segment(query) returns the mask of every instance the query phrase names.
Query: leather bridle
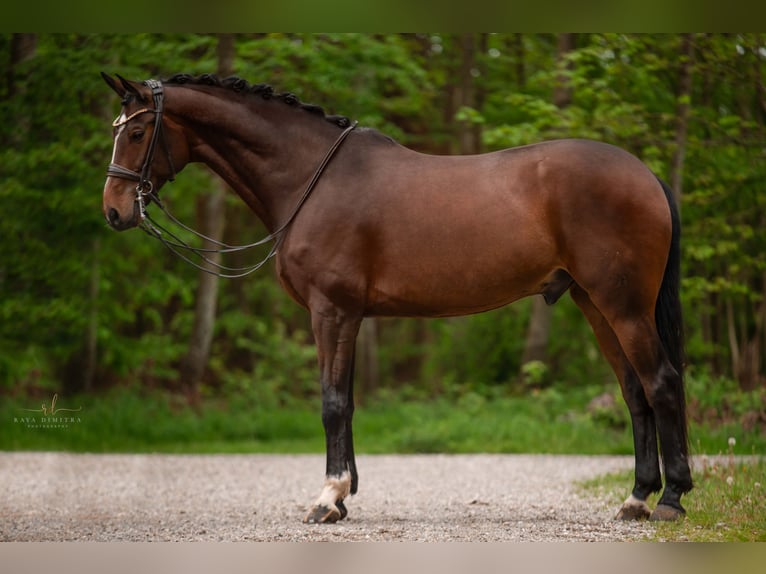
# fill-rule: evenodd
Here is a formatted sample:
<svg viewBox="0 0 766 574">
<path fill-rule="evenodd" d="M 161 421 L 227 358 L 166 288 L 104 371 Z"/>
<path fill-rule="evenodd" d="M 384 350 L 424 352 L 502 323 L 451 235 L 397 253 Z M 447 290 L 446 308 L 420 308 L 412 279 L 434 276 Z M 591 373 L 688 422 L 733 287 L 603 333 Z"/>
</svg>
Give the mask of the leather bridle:
<svg viewBox="0 0 766 574">
<path fill-rule="evenodd" d="M 220 277 L 231 278 L 243 277 L 262 267 L 270 259 L 275 256 L 287 230 L 310 195 L 335 153 L 349 134 L 357 125 L 356 121 L 347 126 L 328 150 L 319 164 L 290 215 L 277 229 L 264 238 L 248 245 L 232 246 L 204 235 L 183 224 L 168 211 L 154 189 L 151 179 L 151 169 L 157 144 L 161 136 L 163 124 L 163 91 L 162 82 L 151 79 L 142 83 L 152 90 L 154 109 L 142 108 L 125 117 L 120 116 L 112 123 L 113 127 L 123 126 L 136 117 L 145 113 L 152 113 L 156 114 L 155 125 L 140 173 L 111 162 L 106 175 L 138 182 L 135 188 L 139 214 L 139 228 L 162 243 L 178 257 L 200 270 Z M 214 253 L 228 253 L 246 250 L 268 243 L 273 242 L 271 249 L 263 260 L 251 266 L 235 268 L 224 266 L 207 256 Z M 212 248 L 193 247 L 174 233 L 162 226 L 151 218 L 146 210 L 147 203 L 153 201 L 173 223 L 211 244 Z M 167 181 L 173 181 L 175 172 L 167 140 L 163 138 L 171 174 Z M 190 256 L 198 256 L 206 265 L 201 265 L 192 260 Z"/>
<path fill-rule="evenodd" d="M 276 230 L 260 240 L 246 245 L 230 245 L 207 236 L 182 223 L 166 208 L 156 193 L 150 191 L 146 194 L 174 224 L 212 245 L 209 249 L 191 246 L 176 234 L 158 223 L 144 211 L 142 220 L 139 226 L 143 231 L 161 242 L 176 256 L 205 273 L 224 278 L 240 278 L 255 272 L 266 264 L 277 252 L 290 226 L 311 194 L 328 164 L 346 138 L 358 126 L 355 121 L 346 127 L 329 149 L 319 164 L 290 215 Z M 270 242 L 274 242 L 267 255 L 258 263 L 243 267 L 230 267 L 220 264 L 209 257 L 210 254 L 218 253 L 223 254 L 248 250 Z M 208 265 L 200 265 L 190 257 L 195 256 Z"/>
<path fill-rule="evenodd" d="M 125 117 L 120 116 L 112 123 L 112 127 L 118 127 L 126 124 L 135 117 L 145 113 L 155 113 L 155 124 L 140 173 L 115 163 L 110 163 L 107 169 L 107 176 L 120 178 L 138 182 L 136 186 L 136 201 L 138 205 L 139 216 L 142 222 L 146 217 L 146 203 L 152 199 L 157 200 L 157 196 L 153 192 L 153 185 L 151 179 L 151 171 L 157 144 L 162 134 L 164 105 L 163 104 L 163 87 L 161 81 L 150 79 L 142 83 L 151 89 L 154 103 L 154 109 L 148 108 L 142 108 Z M 167 158 L 171 173 L 168 181 L 174 181 L 175 172 L 167 140 L 163 137 Z"/>
</svg>

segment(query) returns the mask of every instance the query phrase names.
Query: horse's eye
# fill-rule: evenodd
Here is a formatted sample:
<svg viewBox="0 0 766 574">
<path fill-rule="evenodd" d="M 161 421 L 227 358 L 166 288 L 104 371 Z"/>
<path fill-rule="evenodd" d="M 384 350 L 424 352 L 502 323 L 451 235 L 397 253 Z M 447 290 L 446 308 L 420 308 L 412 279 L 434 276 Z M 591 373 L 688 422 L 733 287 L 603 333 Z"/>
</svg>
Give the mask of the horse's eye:
<svg viewBox="0 0 766 574">
<path fill-rule="evenodd" d="M 133 142 L 139 142 L 143 139 L 144 135 L 144 131 L 142 130 L 137 130 L 130 133 L 130 140 Z"/>
</svg>

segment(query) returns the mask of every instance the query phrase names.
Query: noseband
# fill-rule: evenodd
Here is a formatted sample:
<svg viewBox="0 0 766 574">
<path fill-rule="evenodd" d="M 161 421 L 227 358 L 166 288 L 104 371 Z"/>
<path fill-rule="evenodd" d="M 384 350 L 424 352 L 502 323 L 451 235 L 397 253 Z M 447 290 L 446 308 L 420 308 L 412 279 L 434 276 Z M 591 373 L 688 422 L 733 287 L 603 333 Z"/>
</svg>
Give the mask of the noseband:
<svg viewBox="0 0 766 574">
<path fill-rule="evenodd" d="M 161 134 L 163 125 L 163 91 L 162 82 L 151 79 L 142 83 L 151 89 L 154 103 L 154 109 L 143 108 L 134 112 L 124 119 L 117 118 L 113 123 L 113 127 L 118 127 L 124 125 L 134 118 L 145 113 L 152 113 L 156 114 L 155 125 L 140 173 L 111 162 L 107 169 L 107 176 L 120 178 L 138 182 L 136 186 L 136 199 L 139 209 L 139 216 L 143 222 L 146 216 L 146 202 L 157 196 L 152 194 L 153 186 L 151 179 L 151 169 L 154 158 L 156 146 Z M 165 146 L 168 161 L 172 175 L 167 180 L 173 181 L 175 173 L 167 141 L 165 138 Z"/>
</svg>

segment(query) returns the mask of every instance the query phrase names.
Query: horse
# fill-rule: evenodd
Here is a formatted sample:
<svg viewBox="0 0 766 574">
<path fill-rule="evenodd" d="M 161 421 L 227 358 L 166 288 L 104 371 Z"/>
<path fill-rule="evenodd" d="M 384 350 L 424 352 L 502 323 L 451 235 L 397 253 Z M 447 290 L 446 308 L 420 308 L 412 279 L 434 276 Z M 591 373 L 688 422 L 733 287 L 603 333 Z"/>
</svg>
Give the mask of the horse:
<svg viewBox="0 0 766 574">
<path fill-rule="evenodd" d="M 190 162 L 203 162 L 222 178 L 267 227 L 279 283 L 296 302 L 308 310 L 317 351 L 321 394 L 321 415 L 326 441 L 326 468 L 322 490 L 302 520 L 307 523 L 332 523 L 347 517 L 346 499 L 358 491 L 358 477 L 352 433 L 355 341 L 364 316 L 446 317 L 485 312 L 528 296 L 541 295 L 552 305 L 567 291 L 584 314 L 618 380 L 631 417 L 635 453 L 634 486 L 614 519 L 676 520 L 686 515 L 680 498 L 691 489 L 683 370 L 685 362 L 680 295 L 680 217 L 672 192 L 641 160 L 621 148 L 592 140 L 560 139 L 476 155 L 428 155 L 405 147 L 375 129 L 360 127 L 344 116 L 328 115 L 318 106 L 303 103 L 294 95 L 236 77 L 178 74 L 163 80 L 133 81 L 101 74 L 121 100 L 121 113 L 113 123 L 114 149 L 103 192 L 103 215 L 112 229 L 147 228 L 148 204 L 161 204 L 158 191 Z M 653 511 L 646 499 L 663 490 Z M 150 233 L 163 236 L 148 222 Z"/>
</svg>

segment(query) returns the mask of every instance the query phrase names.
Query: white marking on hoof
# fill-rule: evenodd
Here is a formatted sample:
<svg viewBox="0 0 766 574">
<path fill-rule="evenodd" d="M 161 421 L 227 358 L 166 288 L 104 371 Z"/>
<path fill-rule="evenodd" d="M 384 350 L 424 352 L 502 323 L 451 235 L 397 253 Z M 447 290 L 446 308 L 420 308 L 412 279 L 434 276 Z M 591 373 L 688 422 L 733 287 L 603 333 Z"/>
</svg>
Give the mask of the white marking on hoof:
<svg viewBox="0 0 766 574">
<path fill-rule="evenodd" d="M 636 520 L 648 518 L 651 514 L 651 510 L 645 501 L 640 500 L 631 494 L 625 501 L 614 519 L 623 520 Z"/>
<path fill-rule="evenodd" d="M 351 475 L 349 471 L 345 471 L 338 477 L 334 477 L 330 476 L 326 477 L 324 487 L 320 495 L 313 506 L 316 507 L 324 506 L 328 508 L 336 508 L 336 501 L 345 499 L 349 495 L 351 483 Z"/>
</svg>

